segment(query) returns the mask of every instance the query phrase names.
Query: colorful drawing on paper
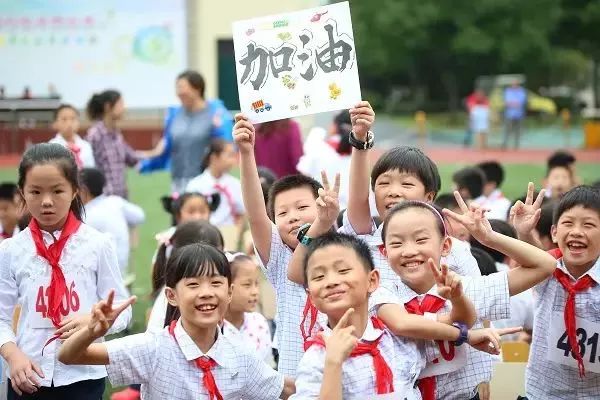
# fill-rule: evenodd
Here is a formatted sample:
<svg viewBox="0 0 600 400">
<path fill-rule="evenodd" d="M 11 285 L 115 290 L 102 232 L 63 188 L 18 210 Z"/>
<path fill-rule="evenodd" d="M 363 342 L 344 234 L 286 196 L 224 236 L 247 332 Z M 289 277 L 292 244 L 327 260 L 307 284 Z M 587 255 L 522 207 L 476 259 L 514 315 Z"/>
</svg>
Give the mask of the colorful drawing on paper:
<svg viewBox="0 0 600 400">
<path fill-rule="evenodd" d="M 313 113 L 331 111 L 350 107 L 361 100 L 356 51 L 352 29 L 349 4 L 344 2 L 313 9 L 237 22 L 233 23 L 233 31 L 238 89 L 242 111 L 254 122 L 262 122 Z M 257 107 L 250 107 L 260 99 L 269 99 L 272 104 L 304 104 L 304 107 L 275 107 L 268 113 L 257 111 Z"/>
</svg>

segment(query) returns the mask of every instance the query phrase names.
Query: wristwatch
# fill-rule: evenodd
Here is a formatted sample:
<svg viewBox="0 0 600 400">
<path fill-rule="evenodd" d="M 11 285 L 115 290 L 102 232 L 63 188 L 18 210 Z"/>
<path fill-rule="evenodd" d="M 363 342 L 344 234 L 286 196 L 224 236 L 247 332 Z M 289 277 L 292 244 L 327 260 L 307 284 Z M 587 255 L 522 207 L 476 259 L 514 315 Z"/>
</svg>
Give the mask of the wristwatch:
<svg viewBox="0 0 600 400">
<path fill-rule="evenodd" d="M 468 338 L 468 332 L 469 330 L 466 324 L 459 322 L 454 322 L 452 325 L 460 330 L 460 334 L 458 338 L 454 343 L 455 346 L 460 346 L 466 342 L 467 342 Z"/>
<path fill-rule="evenodd" d="M 349 142 L 351 145 L 359 150 L 367 150 L 372 148 L 374 144 L 374 135 L 372 131 L 368 131 L 366 141 L 364 142 L 357 139 L 353 131 L 351 131 L 349 137 Z"/>
<path fill-rule="evenodd" d="M 306 234 L 311 226 L 311 224 L 310 223 L 306 223 L 300 227 L 297 234 L 297 238 L 299 242 L 305 246 L 309 246 L 313 239 L 313 238 L 310 237 L 306 235 Z"/>
</svg>

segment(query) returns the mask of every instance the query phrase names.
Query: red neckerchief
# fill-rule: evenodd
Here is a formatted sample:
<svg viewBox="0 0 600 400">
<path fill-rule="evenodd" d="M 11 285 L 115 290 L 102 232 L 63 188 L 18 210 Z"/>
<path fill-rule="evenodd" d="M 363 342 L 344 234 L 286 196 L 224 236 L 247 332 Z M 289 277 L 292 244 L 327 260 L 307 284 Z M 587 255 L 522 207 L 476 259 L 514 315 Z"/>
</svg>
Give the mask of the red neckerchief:
<svg viewBox="0 0 600 400">
<path fill-rule="evenodd" d="M 405 308 L 410 314 L 423 315 L 426 313 L 437 313 L 445 304 L 445 300 L 429 294 L 426 294 L 421 304 L 416 297 L 405 304 Z M 434 376 L 427 377 L 419 379 L 418 387 L 422 395 L 423 400 L 436 400 L 436 377 Z M 439 345 L 440 341 L 436 341 Z"/>
<path fill-rule="evenodd" d="M 82 168 L 83 167 L 83 163 L 81 159 L 81 148 L 76 144 L 67 142 L 67 146 L 68 148 L 72 153 L 75 159 L 78 168 Z"/>
<path fill-rule="evenodd" d="M 202 370 L 203 374 L 203 383 L 208 393 L 210 400 L 223 400 L 223 398 L 219 391 L 213 374 L 212 373 L 212 369 L 217 365 L 215 360 L 205 356 L 194 359 L 194 361 L 197 367 Z M 174 330 L 178 321 L 172 321 L 168 329 L 169 332 L 174 339 L 177 344 L 177 341 Z"/>
<path fill-rule="evenodd" d="M 313 330 L 316 324 L 317 320 L 318 311 L 311 301 L 309 296 L 307 296 L 303 312 L 303 316 L 302 320 L 300 324 L 300 329 L 304 345 L 305 352 L 309 346 L 308 342 L 309 338 L 313 335 Z M 305 329 L 305 325 L 307 321 L 307 318 L 311 318 L 308 321 L 309 325 L 308 329 Z"/>
<path fill-rule="evenodd" d="M 34 218 L 31 219 L 29 226 L 36 249 L 38 255 L 45 259 L 51 265 L 51 277 L 50 284 L 48 288 L 48 310 L 47 315 L 51 320 L 55 328 L 60 328 L 61 317 L 60 308 L 63 298 L 67 291 L 67 287 L 63 273 L 59 263 L 63 250 L 68 240 L 80 227 L 81 221 L 70 211 L 61 232 L 59 239 L 46 248 L 38 221 Z"/>
<path fill-rule="evenodd" d="M 233 196 L 229 189 L 225 186 L 219 183 L 215 183 L 214 185 L 214 189 L 218 191 L 219 193 L 223 194 L 225 198 L 230 209 L 230 212 L 234 219 L 238 217 L 239 216 L 237 212 L 236 211 L 235 202 L 233 198 Z"/>
<path fill-rule="evenodd" d="M 557 248 L 546 251 L 556 259 L 560 259 L 563 256 L 561 251 L 560 248 Z"/>
<path fill-rule="evenodd" d="M 577 360 L 580 378 L 581 377 L 585 376 L 585 369 L 580 351 L 579 344 L 577 340 L 576 329 L 576 316 L 575 297 L 578 292 L 584 291 L 592 287 L 595 283 L 589 275 L 586 275 L 580 278 L 573 284 L 567 274 L 560 269 L 556 268 L 553 275 L 558 281 L 567 293 L 567 298 L 564 311 L 564 321 L 567 332 L 569 345 L 576 360 Z"/>
<path fill-rule="evenodd" d="M 377 394 L 394 393 L 393 378 L 393 373 L 386 361 L 383 357 L 378 347 L 381 337 L 372 342 L 358 342 L 356 346 L 350 354 L 350 357 L 356 357 L 361 355 L 370 354 L 373 359 L 373 365 L 375 373 L 375 381 Z M 316 335 L 306 342 L 306 349 L 310 348 L 313 345 L 321 346 L 325 348 L 325 342 L 321 336 Z M 375 329 L 384 329 L 385 327 L 383 323 L 376 317 L 372 317 L 371 320 Z"/>
</svg>

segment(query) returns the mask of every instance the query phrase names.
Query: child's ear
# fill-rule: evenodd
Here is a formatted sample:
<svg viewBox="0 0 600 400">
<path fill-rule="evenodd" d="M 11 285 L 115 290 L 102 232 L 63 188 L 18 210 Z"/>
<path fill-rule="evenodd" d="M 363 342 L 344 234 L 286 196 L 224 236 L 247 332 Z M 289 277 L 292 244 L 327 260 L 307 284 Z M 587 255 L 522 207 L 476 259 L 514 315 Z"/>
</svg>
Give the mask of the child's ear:
<svg viewBox="0 0 600 400">
<path fill-rule="evenodd" d="M 446 236 L 443 240 L 442 245 L 442 250 L 441 255 L 445 257 L 449 255 L 452 247 L 452 240 L 450 236 Z"/>
<path fill-rule="evenodd" d="M 557 230 L 556 225 L 553 224 L 551 227 L 551 236 L 552 242 L 558 244 L 556 236 Z"/>
<path fill-rule="evenodd" d="M 370 271 L 368 275 L 368 283 L 369 281 L 368 293 L 371 294 L 379 287 L 380 278 L 379 271 L 375 269 L 371 271 Z"/>
<path fill-rule="evenodd" d="M 425 194 L 425 201 L 429 203 L 433 202 L 436 193 L 434 192 L 428 192 L 426 193 Z"/>
<path fill-rule="evenodd" d="M 228 304 L 231 303 L 232 299 L 232 295 L 234 287 L 234 284 L 230 284 L 228 290 Z"/>
<path fill-rule="evenodd" d="M 165 293 L 167 300 L 169 304 L 175 307 L 178 307 L 177 299 L 175 291 L 171 288 L 170 287 L 166 287 L 165 289 Z"/>
</svg>

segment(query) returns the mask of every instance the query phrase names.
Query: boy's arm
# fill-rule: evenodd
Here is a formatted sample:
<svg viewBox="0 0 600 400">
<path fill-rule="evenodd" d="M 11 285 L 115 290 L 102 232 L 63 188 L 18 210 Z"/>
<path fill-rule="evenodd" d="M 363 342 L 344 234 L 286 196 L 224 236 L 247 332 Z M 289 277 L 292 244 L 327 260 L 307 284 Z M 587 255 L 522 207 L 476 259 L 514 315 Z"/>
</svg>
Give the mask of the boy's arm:
<svg viewBox="0 0 600 400">
<path fill-rule="evenodd" d="M 331 230 L 339 213 L 339 203 L 338 199 L 340 183 L 340 175 L 336 174 L 335 182 L 332 190 L 330 187 L 328 179 L 324 171 L 321 174 L 324 188 L 319 190 L 319 196 L 316 201 L 317 207 L 317 217 L 306 233 L 306 236 L 313 239 L 326 233 Z M 307 249 L 301 242 L 295 249 L 288 267 L 288 279 L 300 285 L 304 285 L 304 271 L 303 264 Z"/>
<path fill-rule="evenodd" d="M 235 123 L 233 131 L 234 140 L 240 151 L 240 178 L 242 190 L 242 195 L 247 217 L 249 223 L 254 244 L 262 261 L 264 266 L 268 265 L 271 245 L 272 227 L 272 223 L 267 214 L 254 154 L 255 131 L 253 126 L 243 114 L 237 114 L 235 117 Z"/>
<path fill-rule="evenodd" d="M 321 337 L 325 343 L 326 350 L 323 377 L 320 393 L 320 399 L 335 400 L 342 400 L 343 389 L 342 374 L 342 366 L 358 342 L 358 338 L 354 335 L 355 327 L 349 323 L 351 316 L 354 312 L 354 309 L 350 308 L 345 313 L 339 321 L 329 337 L 325 338 L 322 334 Z"/>
<path fill-rule="evenodd" d="M 377 315 L 385 324 L 393 334 L 413 339 L 456 341 L 459 337 L 460 333 L 459 329 L 453 326 L 417 315 L 409 314 L 402 305 L 389 303 L 380 305 L 377 311 Z"/>
<path fill-rule="evenodd" d="M 351 158 L 350 168 L 349 197 L 347 210 L 350 223 L 357 234 L 370 234 L 372 231 L 372 222 L 369 203 L 369 191 L 370 177 L 369 152 L 365 150 L 359 150 L 353 147 Z M 366 142 L 369 130 L 374 121 L 375 115 L 369 103 L 363 101 L 356 105 L 356 107 L 350 110 L 353 131 L 356 139 L 361 141 Z"/>
</svg>

